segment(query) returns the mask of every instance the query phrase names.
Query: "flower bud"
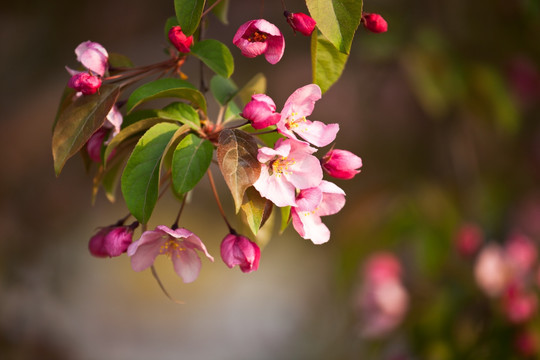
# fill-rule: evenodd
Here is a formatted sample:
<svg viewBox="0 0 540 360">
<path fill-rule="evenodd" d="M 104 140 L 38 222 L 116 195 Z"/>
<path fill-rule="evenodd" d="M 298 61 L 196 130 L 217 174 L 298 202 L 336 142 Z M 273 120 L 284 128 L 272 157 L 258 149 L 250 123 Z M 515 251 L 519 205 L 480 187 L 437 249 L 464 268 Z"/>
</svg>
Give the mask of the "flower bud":
<svg viewBox="0 0 540 360">
<path fill-rule="evenodd" d="M 221 256 L 226 265 L 232 269 L 235 265 L 239 265 L 242 272 L 247 273 L 257 270 L 259 265 L 260 254 L 260 250 L 257 244 L 251 241 L 246 237 L 234 234 L 228 234 L 223 240 L 221 244 Z"/>
<path fill-rule="evenodd" d="M 285 10 L 284 14 L 289 24 L 295 32 L 298 31 L 306 36 L 310 36 L 314 30 L 316 23 L 314 19 L 307 15 L 303 13 L 292 13 Z"/>
<path fill-rule="evenodd" d="M 91 160 L 95 162 L 101 162 L 101 152 L 102 146 L 104 142 L 107 131 L 106 129 L 102 127 L 95 132 L 90 138 L 87 142 L 86 147 L 87 152 Z"/>
<path fill-rule="evenodd" d="M 388 27 L 386 20 L 382 16 L 378 14 L 370 13 L 364 13 L 361 21 L 365 28 L 370 31 L 374 33 L 382 33 L 387 31 Z"/>
<path fill-rule="evenodd" d="M 179 52 L 186 53 L 190 53 L 190 48 L 193 43 L 193 36 L 187 37 L 182 31 L 180 26 L 174 26 L 169 30 L 168 37 L 171 42 Z"/>
<path fill-rule="evenodd" d="M 345 150 L 333 149 L 328 152 L 322 159 L 322 167 L 328 174 L 336 178 L 343 179 L 352 179 L 356 174 L 360 172 L 359 168 L 362 167 L 362 162 L 361 158 L 350 152 Z"/>
<path fill-rule="evenodd" d="M 68 86 L 85 95 L 90 95 L 96 93 L 102 84 L 102 80 L 98 77 L 85 72 L 80 72 L 72 76 L 68 83 Z"/>
<path fill-rule="evenodd" d="M 91 254 L 97 257 L 116 257 L 127 251 L 128 246 L 132 243 L 132 237 L 134 229 L 139 225 L 135 222 L 129 226 L 117 226 L 115 225 L 102 228 L 99 232 L 90 239 L 88 247 Z"/>
<path fill-rule="evenodd" d="M 472 257 L 478 250 L 480 246 L 483 241 L 483 233 L 480 227 L 473 223 L 469 223 L 461 226 L 455 236 L 455 244 L 456 248 L 460 255 L 464 257 Z"/>
<path fill-rule="evenodd" d="M 240 115 L 250 121 L 251 125 L 256 129 L 263 129 L 269 126 L 274 125 L 280 120 L 280 114 L 275 112 L 276 107 L 275 104 L 271 98 L 264 94 L 253 94 L 251 100 L 251 101 L 247 103 Z"/>
<path fill-rule="evenodd" d="M 89 41 L 85 41 L 77 46 L 75 52 L 77 56 L 77 60 L 85 67 L 89 70 L 103 77 L 108 67 L 108 53 L 106 49 L 100 44 L 95 42 Z"/>
</svg>

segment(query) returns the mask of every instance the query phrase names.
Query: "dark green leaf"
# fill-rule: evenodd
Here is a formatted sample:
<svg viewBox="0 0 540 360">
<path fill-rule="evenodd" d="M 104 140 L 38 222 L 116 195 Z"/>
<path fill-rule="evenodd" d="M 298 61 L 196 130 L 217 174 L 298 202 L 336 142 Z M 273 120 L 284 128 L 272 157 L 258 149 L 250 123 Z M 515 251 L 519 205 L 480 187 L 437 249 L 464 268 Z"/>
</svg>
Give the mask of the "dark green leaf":
<svg viewBox="0 0 540 360">
<path fill-rule="evenodd" d="M 189 134 L 181 140 L 174 152 L 172 163 L 172 181 L 175 192 L 179 194 L 184 194 L 193 189 L 205 174 L 212 160 L 213 152 L 214 148 L 211 142 L 202 139 L 193 134 Z"/>
<path fill-rule="evenodd" d="M 159 189 L 160 166 L 163 153 L 169 141 L 179 127 L 177 124 L 165 123 L 159 123 L 150 128 L 139 140 L 128 161 L 123 173 L 121 180 L 121 190 L 127 206 L 131 213 L 140 223 L 145 224 L 148 222 L 157 201 Z"/>
<path fill-rule="evenodd" d="M 306 0 L 306 4 L 311 15 L 317 23 L 317 27 L 326 38 L 342 53 L 349 54 L 355 32 L 360 23 L 362 15 L 362 8 L 363 4 L 362 0 Z"/>
<path fill-rule="evenodd" d="M 228 16 L 229 0 L 222 0 L 222 1 L 213 8 L 212 7 L 212 12 L 223 24 L 227 25 L 228 23 Z M 209 0 L 209 6 L 210 6 L 216 2 L 218 0 Z"/>
<path fill-rule="evenodd" d="M 52 127 L 53 133 L 56 126 L 58 119 L 63 111 L 74 101 L 74 96 L 76 92 L 76 91 L 68 86 L 66 86 L 62 94 L 57 112 L 57 113 Z"/>
<path fill-rule="evenodd" d="M 261 168 L 260 163 L 257 159 L 258 149 L 255 139 L 250 135 L 243 131 L 235 129 L 226 129 L 221 132 L 218 142 L 217 153 L 218 163 L 221 171 L 234 199 L 236 210 L 238 212 L 242 203 L 245 190 L 257 180 L 260 174 Z"/>
<path fill-rule="evenodd" d="M 56 175 L 60 173 L 67 160 L 79 151 L 96 130 L 102 126 L 108 113 L 113 106 L 119 96 L 120 90 L 119 86 L 115 85 L 102 85 L 98 93 L 91 95 L 84 95 L 79 97 L 74 101 L 65 107 L 59 116 L 53 132 L 52 148 Z"/>
<path fill-rule="evenodd" d="M 249 187 L 245 193 L 245 200 L 241 207 L 246 217 L 246 220 L 250 228 L 254 235 L 257 235 L 258 231 L 264 224 L 269 217 L 272 211 L 273 206 L 271 201 L 261 197 L 258 191 L 254 187 Z"/>
<path fill-rule="evenodd" d="M 201 17 L 202 12 L 205 4 L 205 0 L 174 0 L 175 11 L 178 22 L 186 36 L 192 35 L 196 30 L 199 24 Z"/>
<path fill-rule="evenodd" d="M 173 97 L 183 99 L 188 101 L 206 113 L 206 102 L 203 94 L 196 90 L 194 86 L 188 82 L 180 79 L 172 78 L 164 78 L 143 85 L 133 91 L 126 105 L 126 111 L 128 114 L 137 106 L 144 102 L 155 99 Z"/>
<path fill-rule="evenodd" d="M 231 53 L 228 47 L 219 41 L 212 39 L 208 39 L 195 43 L 191 48 L 191 54 L 195 55 L 217 74 L 227 78 L 231 76 L 234 70 L 234 61 Z"/>
<path fill-rule="evenodd" d="M 326 92 L 339 78 L 344 70 L 348 55 L 341 53 L 327 40 L 320 34 L 314 32 L 312 38 L 311 46 L 312 56 L 312 67 L 313 83 L 317 84 L 321 89 L 322 93 Z"/>
</svg>

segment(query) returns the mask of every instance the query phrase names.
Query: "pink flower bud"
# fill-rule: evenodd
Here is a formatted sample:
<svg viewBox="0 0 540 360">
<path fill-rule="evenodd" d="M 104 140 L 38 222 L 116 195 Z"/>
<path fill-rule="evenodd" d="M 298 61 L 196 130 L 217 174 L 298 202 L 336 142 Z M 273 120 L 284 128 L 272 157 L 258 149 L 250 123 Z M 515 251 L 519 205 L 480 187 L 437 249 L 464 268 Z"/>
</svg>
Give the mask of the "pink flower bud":
<svg viewBox="0 0 540 360">
<path fill-rule="evenodd" d="M 190 48 L 193 43 L 193 36 L 187 37 L 182 31 L 180 26 L 174 26 L 169 30 L 168 37 L 171 42 L 179 52 L 186 53 L 190 53 Z"/>
<path fill-rule="evenodd" d="M 90 95 L 96 93 L 102 84 L 102 80 L 97 76 L 92 75 L 86 72 L 79 72 L 72 76 L 68 83 L 68 86 L 85 95 Z"/>
<path fill-rule="evenodd" d="M 361 158 L 350 152 L 345 150 L 334 149 L 329 151 L 322 159 L 322 167 L 328 174 L 336 178 L 345 179 L 352 179 L 356 174 L 360 172 L 359 168 L 362 167 L 362 162 Z"/>
<path fill-rule="evenodd" d="M 483 234 L 481 229 L 475 224 L 463 224 L 458 231 L 455 237 L 455 245 L 458 251 L 461 255 L 465 257 L 469 257 L 475 254 L 483 240 Z"/>
<path fill-rule="evenodd" d="M 106 129 L 102 127 L 95 132 L 90 138 L 87 142 L 86 147 L 87 152 L 91 160 L 95 162 L 101 162 L 101 152 L 102 146 L 104 142 L 107 131 Z"/>
<path fill-rule="evenodd" d="M 402 271 L 400 262 L 394 254 L 385 252 L 381 252 L 372 255 L 365 263 L 364 272 L 364 277 L 366 281 L 375 284 L 379 284 L 388 281 L 400 280 Z"/>
<path fill-rule="evenodd" d="M 364 13 L 362 17 L 362 23 L 366 29 L 374 33 L 382 33 L 387 31 L 388 27 L 386 20 L 382 16 L 378 14 L 370 13 Z"/>
<path fill-rule="evenodd" d="M 284 14 L 289 24 L 295 32 L 298 31 L 306 36 L 310 36 L 314 30 L 316 23 L 314 19 L 307 15 L 303 13 L 292 13 L 285 10 Z"/>
<path fill-rule="evenodd" d="M 514 323 L 524 323 L 533 317 L 536 311 L 537 305 L 537 298 L 535 294 L 531 292 L 530 293 L 526 292 L 519 284 L 511 283 L 505 291 L 503 299 L 503 308 L 508 320 Z"/>
<path fill-rule="evenodd" d="M 521 276 L 525 275 L 531 271 L 536 262 L 538 254 L 536 246 L 530 238 L 520 233 L 516 233 L 509 238 L 505 246 L 505 253 L 508 259 L 510 265 L 517 275 Z"/>
<path fill-rule="evenodd" d="M 108 53 L 104 47 L 100 44 L 95 42 L 87 41 L 78 45 L 75 51 L 77 56 L 77 60 L 85 67 L 89 70 L 103 77 L 108 66 Z"/>
<path fill-rule="evenodd" d="M 242 112 L 241 116 L 250 121 L 251 125 L 256 129 L 263 129 L 269 126 L 274 125 L 280 120 L 281 116 L 280 114 L 275 112 L 276 107 L 275 104 L 271 98 L 264 94 L 256 94 L 252 96 L 251 101 L 247 103 Z"/>
<path fill-rule="evenodd" d="M 226 265 L 232 269 L 235 265 L 239 265 L 242 272 L 247 273 L 257 270 L 259 265 L 260 254 L 260 250 L 256 243 L 252 242 L 246 237 L 234 234 L 228 234 L 223 240 L 221 244 L 221 256 Z"/>
<path fill-rule="evenodd" d="M 98 257 L 116 257 L 127 251 L 127 249 L 132 242 L 132 237 L 134 229 L 139 225 L 136 222 L 129 226 L 110 226 L 103 228 L 89 240 L 89 250 L 92 255 Z"/>
</svg>

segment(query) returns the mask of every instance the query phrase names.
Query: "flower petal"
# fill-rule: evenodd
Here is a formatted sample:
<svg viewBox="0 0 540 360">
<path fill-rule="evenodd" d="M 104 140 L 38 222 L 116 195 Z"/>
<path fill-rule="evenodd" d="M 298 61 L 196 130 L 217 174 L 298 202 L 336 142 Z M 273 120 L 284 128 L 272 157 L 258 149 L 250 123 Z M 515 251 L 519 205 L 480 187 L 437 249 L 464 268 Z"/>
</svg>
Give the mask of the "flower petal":
<svg viewBox="0 0 540 360">
<path fill-rule="evenodd" d="M 173 263 L 173 267 L 176 273 L 183 279 L 184 283 L 189 283 L 194 281 L 198 276 L 200 272 L 201 266 L 201 261 L 195 250 L 187 248 L 182 250 L 173 252 L 171 258 Z"/>
</svg>

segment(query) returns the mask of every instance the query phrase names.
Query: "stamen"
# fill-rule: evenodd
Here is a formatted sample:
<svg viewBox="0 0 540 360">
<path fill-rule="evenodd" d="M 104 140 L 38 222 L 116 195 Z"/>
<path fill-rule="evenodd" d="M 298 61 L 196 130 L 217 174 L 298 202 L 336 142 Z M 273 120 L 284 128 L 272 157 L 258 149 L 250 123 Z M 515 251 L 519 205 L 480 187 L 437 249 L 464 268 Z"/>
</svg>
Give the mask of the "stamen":
<svg viewBox="0 0 540 360">
<path fill-rule="evenodd" d="M 267 39 L 267 34 L 257 31 L 256 31 L 246 39 L 250 42 L 265 42 Z"/>
</svg>

